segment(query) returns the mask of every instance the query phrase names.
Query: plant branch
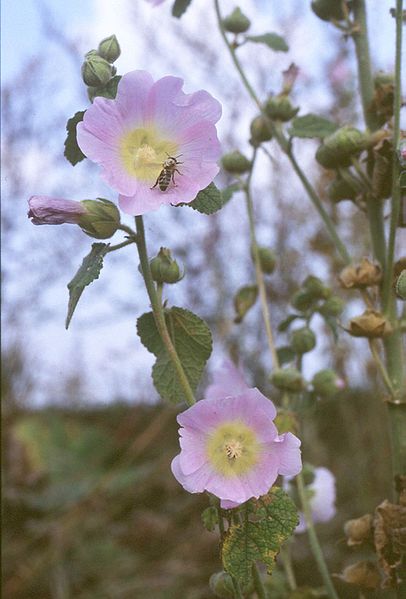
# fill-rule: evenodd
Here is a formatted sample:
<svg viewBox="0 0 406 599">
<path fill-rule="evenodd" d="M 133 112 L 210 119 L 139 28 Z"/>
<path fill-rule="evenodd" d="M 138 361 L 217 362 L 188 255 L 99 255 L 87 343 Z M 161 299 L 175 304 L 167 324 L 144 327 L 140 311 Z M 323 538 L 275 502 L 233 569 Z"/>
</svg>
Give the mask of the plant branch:
<svg viewBox="0 0 406 599">
<path fill-rule="evenodd" d="M 163 308 L 158 295 L 151 273 L 147 252 L 144 226 L 142 216 L 136 216 L 137 245 L 140 261 L 142 273 L 147 291 L 150 300 L 156 326 L 178 376 L 179 382 L 182 388 L 189 406 L 193 405 L 195 401 L 194 395 L 181 363 L 175 347 L 174 346 L 167 327 Z"/>
<path fill-rule="evenodd" d="M 127 246 L 128 245 L 135 243 L 135 240 L 133 239 L 127 239 L 127 240 L 117 244 L 109 247 L 106 253 L 109 253 L 120 249 Z"/>
</svg>

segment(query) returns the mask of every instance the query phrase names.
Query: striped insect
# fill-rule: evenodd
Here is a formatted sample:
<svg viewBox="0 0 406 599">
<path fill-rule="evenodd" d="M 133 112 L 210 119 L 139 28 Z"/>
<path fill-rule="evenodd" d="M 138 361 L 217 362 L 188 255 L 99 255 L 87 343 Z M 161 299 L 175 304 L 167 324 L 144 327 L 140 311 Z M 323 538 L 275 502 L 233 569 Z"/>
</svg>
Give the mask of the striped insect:
<svg viewBox="0 0 406 599">
<path fill-rule="evenodd" d="M 176 187 L 175 178 L 175 172 L 182 176 L 182 173 L 178 170 L 177 166 L 184 163 L 177 160 L 181 155 L 175 157 L 168 154 L 168 158 L 164 162 L 162 165 L 162 169 L 158 176 L 154 186 L 150 188 L 153 189 L 158 185 L 161 192 L 165 192 L 168 188 L 171 181 Z"/>
</svg>

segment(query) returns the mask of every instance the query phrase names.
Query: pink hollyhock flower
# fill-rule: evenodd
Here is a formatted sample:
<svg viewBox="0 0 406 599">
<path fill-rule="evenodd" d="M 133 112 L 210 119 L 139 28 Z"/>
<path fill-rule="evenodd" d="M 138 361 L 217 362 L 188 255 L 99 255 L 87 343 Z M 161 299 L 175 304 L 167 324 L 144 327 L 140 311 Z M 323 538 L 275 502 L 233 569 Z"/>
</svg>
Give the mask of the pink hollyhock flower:
<svg viewBox="0 0 406 599">
<path fill-rule="evenodd" d="M 221 104 L 207 92 L 202 90 L 188 95 L 182 91 L 183 79 L 167 76 L 154 82 L 150 74 L 144 71 L 133 71 L 123 76 L 119 83 L 116 99 L 97 97 L 85 113 L 83 121 L 77 125 L 77 141 L 84 154 L 102 167 L 101 175 L 108 184 L 119 192 L 120 207 L 128 214 L 139 215 L 158 208 L 162 204 L 190 203 L 195 198 L 197 193 L 211 183 L 219 170 L 216 162 L 221 154 L 215 126 L 221 115 Z"/>
<path fill-rule="evenodd" d="M 215 383 L 208 388 L 208 396 L 194 405 L 178 416 L 181 452 L 172 460 L 172 471 L 175 477 L 186 490 L 192 493 L 207 491 L 219 497 L 223 508 L 228 509 L 238 506 L 253 497 L 257 498 L 267 493 L 279 475 L 296 475 L 301 469 L 300 440 L 291 433 L 279 434 L 273 421 L 276 415 L 276 410 L 272 402 L 263 395 L 255 388 L 249 389 L 238 370 L 227 362 L 215 379 Z"/>
<path fill-rule="evenodd" d="M 29 207 L 28 216 L 33 224 L 38 225 L 42 225 L 46 224 L 57 225 L 66 223 L 73 224 L 78 224 L 82 216 L 86 214 L 85 208 L 77 201 L 63 199 L 59 199 L 47 196 L 31 196 L 28 201 Z"/>
</svg>

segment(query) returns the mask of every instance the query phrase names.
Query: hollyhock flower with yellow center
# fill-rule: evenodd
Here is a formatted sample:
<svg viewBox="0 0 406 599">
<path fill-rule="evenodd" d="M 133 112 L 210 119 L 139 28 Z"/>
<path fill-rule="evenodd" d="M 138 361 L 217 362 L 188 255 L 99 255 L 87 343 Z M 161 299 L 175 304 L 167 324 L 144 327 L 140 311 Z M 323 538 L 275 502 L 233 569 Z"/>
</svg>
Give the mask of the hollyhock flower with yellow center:
<svg viewBox="0 0 406 599">
<path fill-rule="evenodd" d="M 171 204 L 188 203 L 195 199 L 197 193 L 211 183 L 219 170 L 216 162 L 220 156 L 220 148 L 215 125 L 221 115 L 221 104 L 203 89 L 188 95 L 182 91 L 183 79 L 167 75 L 155 82 L 147 71 L 133 71 L 123 76 L 119 83 L 115 100 L 97 97 L 85 113 L 83 121 L 77 125 L 77 142 L 84 154 L 102 167 L 101 176 L 111 187 L 119 192 L 119 205 L 125 213 L 139 215 L 158 209 L 161 204 Z M 161 173 L 167 175 L 167 187 L 157 184 Z M 169 157 L 175 158 L 168 166 Z"/>
<path fill-rule="evenodd" d="M 219 497 L 223 508 L 228 509 L 238 506 L 251 498 L 257 498 L 267 493 L 279 475 L 292 476 L 298 474 L 302 468 L 300 448 L 300 440 L 291 433 L 279 435 L 274 422 L 276 410 L 272 402 L 255 388 L 248 388 L 240 372 L 230 363 L 225 363 L 206 393 L 206 398 L 198 402 L 178 416 L 181 452 L 172 460 L 172 471 L 175 477 L 186 490 L 192 493 L 207 491 Z"/>
</svg>

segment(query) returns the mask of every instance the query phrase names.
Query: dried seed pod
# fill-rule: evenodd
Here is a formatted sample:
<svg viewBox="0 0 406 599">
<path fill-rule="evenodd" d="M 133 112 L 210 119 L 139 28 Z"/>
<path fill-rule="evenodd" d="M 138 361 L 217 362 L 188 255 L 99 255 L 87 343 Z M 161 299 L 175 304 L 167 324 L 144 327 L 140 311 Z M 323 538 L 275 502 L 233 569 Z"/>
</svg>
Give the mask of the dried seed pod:
<svg viewBox="0 0 406 599">
<path fill-rule="evenodd" d="M 350 320 L 348 332 L 353 336 L 357 337 L 378 338 L 384 337 L 392 332 L 392 327 L 389 321 L 380 313 L 374 310 L 366 310 L 363 314 Z"/>
<path fill-rule="evenodd" d="M 348 266 L 343 269 L 338 277 L 342 287 L 346 289 L 357 288 L 365 288 L 371 286 L 379 285 L 382 279 L 382 271 L 380 265 L 372 262 L 368 258 L 363 258 L 359 264 L 351 265 Z"/>
</svg>

